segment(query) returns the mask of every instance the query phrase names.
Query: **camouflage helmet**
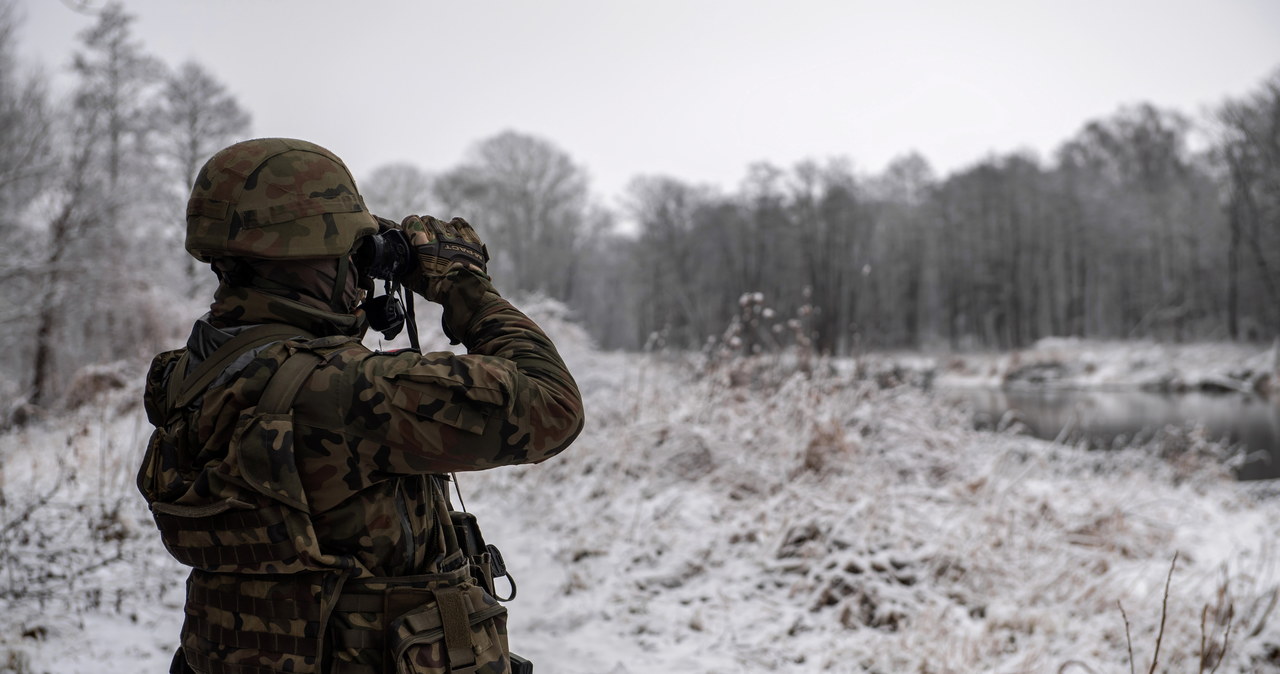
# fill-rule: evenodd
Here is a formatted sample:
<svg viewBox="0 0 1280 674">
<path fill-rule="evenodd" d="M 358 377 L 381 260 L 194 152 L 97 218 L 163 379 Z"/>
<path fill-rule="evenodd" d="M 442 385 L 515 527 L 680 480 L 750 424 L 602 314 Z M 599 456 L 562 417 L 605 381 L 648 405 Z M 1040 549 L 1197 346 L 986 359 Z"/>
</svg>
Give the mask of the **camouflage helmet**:
<svg viewBox="0 0 1280 674">
<path fill-rule="evenodd" d="M 205 263 L 224 257 L 267 259 L 340 258 L 352 251 L 356 241 L 378 231 L 377 221 L 367 210 L 348 169 L 339 158 L 327 150 L 309 142 L 277 137 L 240 142 L 222 150 L 206 161 L 195 180 L 187 208 L 186 250 Z"/>
</svg>

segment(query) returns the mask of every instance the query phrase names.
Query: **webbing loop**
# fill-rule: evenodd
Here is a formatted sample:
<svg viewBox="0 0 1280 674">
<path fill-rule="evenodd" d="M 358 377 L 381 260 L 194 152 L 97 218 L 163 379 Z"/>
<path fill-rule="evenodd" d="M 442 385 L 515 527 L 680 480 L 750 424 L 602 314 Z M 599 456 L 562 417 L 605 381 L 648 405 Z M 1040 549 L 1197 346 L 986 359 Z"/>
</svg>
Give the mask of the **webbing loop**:
<svg viewBox="0 0 1280 674">
<path fill-rule="evenodd" d="M 445 587 L 436 589 L 434 594 L 438 604 L 444 635 L 445 646 L 448 653 L 448 660 L 451 670 L 456 671 L 462 668 L 474 666 L 476 662 L 471 633 L 469 614 L 464 605 L 462 593 L 458 587 Z"/>
</svg>

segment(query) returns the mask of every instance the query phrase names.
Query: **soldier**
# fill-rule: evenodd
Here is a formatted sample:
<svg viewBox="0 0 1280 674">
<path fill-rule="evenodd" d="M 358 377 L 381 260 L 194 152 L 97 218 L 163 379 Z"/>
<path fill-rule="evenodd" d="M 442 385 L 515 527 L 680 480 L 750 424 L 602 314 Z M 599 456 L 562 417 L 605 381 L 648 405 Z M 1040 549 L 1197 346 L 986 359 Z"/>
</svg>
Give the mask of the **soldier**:
<svg viewBox="0 0 1280 674">
<path fill-rule="evenodd" d="M 583 408 L 577 386 L 551 342 L 538 326 L 499 295 L 484 270 L 487 253 L 469 223 L 410 216 L 397 226 L 369 214 L 344 163 L 322 147 L 288 138 L 240 142 L 213 155 L 198 174 L 187 209 L 186 250 L 211 265 L 220 282 L 209 313 L 197 321 L 185 348 L 158 354 L 147 375 L 145 405 L 154 430 L 137 479 L 169 553 L 191 568 L 181 640 L 171 671 L 208 674 L 440 672 L 509 672 L 505 608 L 493 598 L 492 576 L 504 574 L 496 549 L 484 546 L 469 514 L 452 512 L 446 489 L 449 473 L 546 460 L 566 448 L 583 428 Z M 442 305 L 445 331 L 469 353 L 371 352 L 359 342 L 367 326 L 360 302 L 371 282 L 354 255 L 363 242 L 397 228 L 412 250 L 400 279 L 417 294 Z"/>
</svg>

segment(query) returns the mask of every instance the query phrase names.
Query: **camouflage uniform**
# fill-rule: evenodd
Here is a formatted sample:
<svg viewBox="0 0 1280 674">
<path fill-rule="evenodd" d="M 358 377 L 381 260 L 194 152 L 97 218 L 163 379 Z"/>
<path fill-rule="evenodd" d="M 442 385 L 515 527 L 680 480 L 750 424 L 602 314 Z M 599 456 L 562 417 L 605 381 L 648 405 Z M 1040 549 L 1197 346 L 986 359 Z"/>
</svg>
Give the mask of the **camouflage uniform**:
<svg viewBox="0 0 1280 674">
<path fill-rule="evenodd" d="M 369 674 L 388 672 L 506 671 L 505 609 L 489 595 L 473 560 L 461 559 L 448 512 L 445 473 L 543 461 L 566 448 L 582 428 L 583 410 L 577 387 L 552 343 L 536 324 L 499 296 L 483 272 L 455 268 L 444 285 L 445 323 L 469 353 L 372 352 L 360 344 L 361 316 L 328 310 L 319 295 L 243 286 L 224 274 L 209 315 L 198 321 L 186 348 L 157 355 L 147 376 L 146 410 L 155 428 L 137 480 L 151 506 L 167 550 L 191 567 L 181 650 L 173 670 L 223 674 L 257 674 L 276 671 Z M 277 324 L 277 339 L 243 352 L 185 394 L 173 385 L 238 335 Z M 293 362 L 304 363 L 301 384 L 287 409 L 272 410 L 263 396 L 274 376 Z M 324 177 L 289 175 L 289 181 L 318 181 L 309 194 L 327 193 L 347 215 L 364 212 L 352 182 L 350 194 L 335 194 Z M 288 219 L 285 226 L 333 234 L 333 219 L 300 202 L 309 226 Z M 220 212 L 218 200 L 191 202 L 189 221 Z M 289 237 L 259 231 L 252 234 L 276 249 L 288 246 Z M 229 246 L 202 242 L 200 231 L 187 239 L 189 248 Z M 449 620 L 464 616 L 463 632 Z M 241 171 L 251 184 L 254 166 Z"/>
</svg>

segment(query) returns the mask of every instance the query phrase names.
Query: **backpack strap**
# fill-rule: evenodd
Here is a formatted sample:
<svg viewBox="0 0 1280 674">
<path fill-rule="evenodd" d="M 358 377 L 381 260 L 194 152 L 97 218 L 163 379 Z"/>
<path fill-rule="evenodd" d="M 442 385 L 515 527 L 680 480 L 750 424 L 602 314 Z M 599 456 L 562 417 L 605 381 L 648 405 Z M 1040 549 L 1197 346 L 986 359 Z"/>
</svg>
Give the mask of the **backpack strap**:
<svg viewBox="0 0 1280 674">
<path fill-rule="evenodd" d="M 297 351 L 284 361 L 269 381 L 257 405 L 258 414 L 281 414 L 289 410 L 299 390 L 322 359 L 317 355 L 308 351 Z"/>
<path fill-rule="evenodd" d="M 171 411 L 186 406 L 216 378 L 231 362 L 244 353 L 260 346 L 293 337 L 311 338 L 310 333 L 294 326 L 273 323 L 253 326 L 244 330 L 219 347 L 189 373 L 186 372 L 190 357 L 189 351 L 183 354 L 170 376 L 166 393 L 166 408 Z"/>
</svg>

